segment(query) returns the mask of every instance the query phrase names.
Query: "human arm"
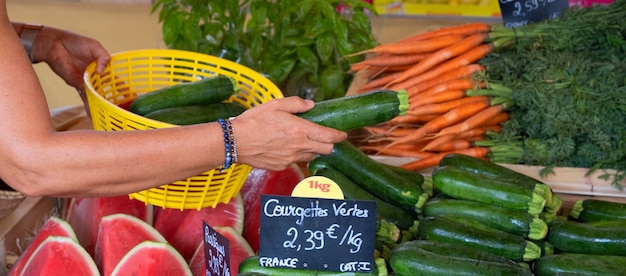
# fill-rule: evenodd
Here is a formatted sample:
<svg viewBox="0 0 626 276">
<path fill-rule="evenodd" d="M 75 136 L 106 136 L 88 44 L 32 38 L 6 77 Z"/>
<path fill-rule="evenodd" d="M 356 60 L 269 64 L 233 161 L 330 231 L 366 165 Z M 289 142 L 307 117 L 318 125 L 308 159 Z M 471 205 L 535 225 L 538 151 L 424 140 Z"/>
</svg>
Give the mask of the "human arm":
<svg viewBox="0 0 626 276">
<path fill-rule="evenodd" d="M 40 84 L 12 25 L 7 17 L 5 0 L 0 0 L 0 40 L 4 44 L 0 49 L 0 98 L 0 123 L 3 133 L 0 137 L 0 177 L 17 190 L 32 196 L 101 196 L 126 194 L 158 186 L 195 175 L 219 166 L 224 162 L 224 144 L 220 125 L 216 123 L 153 130 L 105 132 L 93 130 L 57 132 L 52 128 L 48 107 Z M 239 162 L 259 168 L 279 170 L 295 162 L 310 160 L 318 154 L 330 153 L 334 143 L 342 141 L 347 137 L 345 133 L 316 125 L 292 114 L 306 111 L 313 106 L 312 102 L 297 98 L 276 99 L 245 112 L 233 121 L 237 143 Z"/>
<path fill-rule="evenodd" d="M 83 76 L 85 68 L 93 61 L 97 61 L 97 72 L 102 72 L 110 60 L 110 56 L 101 43 L 93 39 L 79 34 L 49 26 L 43 26 L 38 32 L 32 44 L 32 63 L 46 62 L 51 69 L 69 85 L 77 89 L 86 105 L 86 99 L 84 93 Z M 25 23 L 17 22 L 11 22 L 16 33 L 20 36 L 24 30 Z"/>
</svg>

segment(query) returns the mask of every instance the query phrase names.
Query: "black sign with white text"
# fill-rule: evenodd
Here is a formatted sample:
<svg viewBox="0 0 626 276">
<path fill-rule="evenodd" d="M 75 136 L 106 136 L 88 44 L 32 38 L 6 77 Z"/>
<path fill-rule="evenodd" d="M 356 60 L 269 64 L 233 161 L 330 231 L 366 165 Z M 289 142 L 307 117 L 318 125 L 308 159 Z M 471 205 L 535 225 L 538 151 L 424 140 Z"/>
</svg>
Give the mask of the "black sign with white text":
<svg viewBox="0 0 626 276">
<path fill-rule="evenodd" d="M 259 265 L 266 267 L 279 267 L 326 271 L 353 272 L 370 272 L 374 267 L 374 246 L 376 230 L 376 205 L 374 201 L 328 199 L 262 195 L 261 201 Z"/>
<path fill-rule="evenodd" d="M 517 27 L 529 24 L 530 23 L 558 17 L 562 11 L 568 8 L 569 4 L 568 0 L 499 0 L 500 10 L 501 8 L 502 19 L 505 27 Z"/>
</svg>

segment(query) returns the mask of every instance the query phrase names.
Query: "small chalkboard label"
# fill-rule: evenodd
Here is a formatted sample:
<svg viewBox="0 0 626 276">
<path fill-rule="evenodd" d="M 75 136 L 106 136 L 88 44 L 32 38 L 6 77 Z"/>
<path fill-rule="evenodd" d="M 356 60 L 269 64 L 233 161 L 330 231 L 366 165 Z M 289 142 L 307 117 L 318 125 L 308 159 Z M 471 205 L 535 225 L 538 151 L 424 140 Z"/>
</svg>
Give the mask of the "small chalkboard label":
<svg viewBox="0 0 626 276">
<path fill-rule="evenodd" d="M 568 8 L 569 4 L 568 0 L 499 0 L 500 10 L 501 8 L 502 19 L 505 27 L 517 27 L 544 20 L 558 17 L 562 11 Z"/>
<path fill-rule="evenodd" d="M 206 268 L 205 275 L 218 276 L 231 276 L 230 257 L 230 241 L 210 226 L 205 222 L 203 222 L 204 242 L 204 253 Z"/>
<path fill-rule="evenodd" d="M 259 265 L 266 267 L 278 267 L 325 271 L 352 272 L 371 272 L 374 267 L 374 249 L 376 222 L 376 203 L 372 201 L 278 196 L 272 195 L 261 195 L 261 203 Z"/>
</svg>

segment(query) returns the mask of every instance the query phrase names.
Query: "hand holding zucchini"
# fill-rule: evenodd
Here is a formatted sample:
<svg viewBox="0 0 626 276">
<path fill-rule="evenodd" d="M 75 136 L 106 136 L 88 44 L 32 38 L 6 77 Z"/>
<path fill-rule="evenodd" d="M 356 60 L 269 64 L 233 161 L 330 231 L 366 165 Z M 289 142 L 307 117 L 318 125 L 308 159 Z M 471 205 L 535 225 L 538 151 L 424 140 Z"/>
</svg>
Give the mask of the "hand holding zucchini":
<svg viewBox="0 0 626 276">
<path fill-rule="evenodd" d="M 386 122 L 400 115 L 405 115 L 409 105 L 407 93 L 404 91 L 379 90 L 352 96 L 348 96 L 317 102 L 315 106 L 310 110 L 306 112 L 298 114 L 298 116 L 318 124 L 344 131 L 347 131 Z"/>
</svg>

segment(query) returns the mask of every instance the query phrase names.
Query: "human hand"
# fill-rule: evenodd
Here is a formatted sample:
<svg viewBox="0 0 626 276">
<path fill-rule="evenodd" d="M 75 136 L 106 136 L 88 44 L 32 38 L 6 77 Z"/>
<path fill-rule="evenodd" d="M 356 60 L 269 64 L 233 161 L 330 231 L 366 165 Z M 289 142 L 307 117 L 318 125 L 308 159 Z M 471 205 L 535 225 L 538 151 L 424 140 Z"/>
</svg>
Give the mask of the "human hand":
<svg viewBox="0 0 626 276">
<path fill-rule="evenodd" d="M 46 62 L 53 71 L 64 80 L 67 84 L 76 88 L 85 102 L 83 77 L 86 67 L 93 61 L 97 61 L 97 72 L 102 73 L 110 60 L 110 55 L 106 49 L 96 40 L 71 32 L 51 27 L 45 26 L 38 35 L 33 46 L 33 62 Z"/>
<path fill-rule="evenodd" d="M 308 121 L 292 114 L 306 112 L 314 106 L 314 102 L 297 97 L 289 97 L 280 99 L 275 99 L 250 109 L 245 112 L 232 121 L 236 139 L 238 162 L 247 164 L 257 168 L 273 170 L 282 170 L 292 163 L 310 161 L 320 154 L 328 154 L 332 151 L 334 144 L 344 140 L 348 137 L 345 132 L 322 126 Z"/>
</svg>

